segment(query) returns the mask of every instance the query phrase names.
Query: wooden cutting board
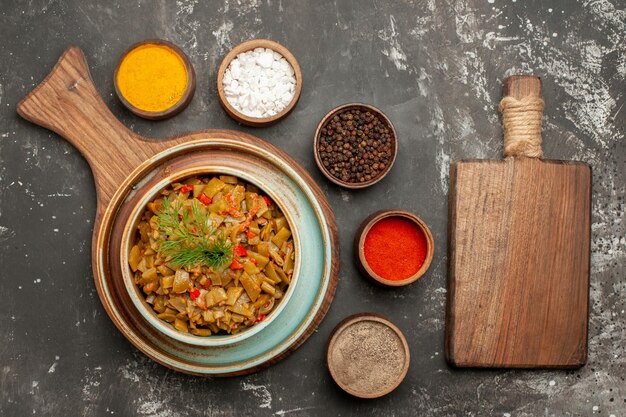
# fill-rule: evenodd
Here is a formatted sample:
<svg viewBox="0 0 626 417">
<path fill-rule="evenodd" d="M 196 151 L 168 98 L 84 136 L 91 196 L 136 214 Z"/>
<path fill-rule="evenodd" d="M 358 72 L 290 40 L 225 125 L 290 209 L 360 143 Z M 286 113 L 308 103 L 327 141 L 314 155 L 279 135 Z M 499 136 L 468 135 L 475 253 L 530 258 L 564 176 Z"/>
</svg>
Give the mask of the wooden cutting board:
<svg viewBox="0 0 626 417">
<path fill-rule="evenodd" d="M 504 94 L 515 99 L 503 114 L 505 137 L 517 144 L 505 145 L 505 160 L 468 160 L 454 163 L 450 169 L 449 222 L 449 285 L 446 324 L 446 358 L 450 364 L 460 367 L 552 368 L 575 368 L 585 364 L 587 356 L 588 308 L 590 257 L 590 230 L 591 168 L 581 162 L 553 161 L 524 155 L 536 153 L 528 141 L 536 124 L 537 137 L 540 142 L 540 119 L 542 110 L 540 78 L 528 76 L 515 76 L 506 80 Z"/>
</svg>

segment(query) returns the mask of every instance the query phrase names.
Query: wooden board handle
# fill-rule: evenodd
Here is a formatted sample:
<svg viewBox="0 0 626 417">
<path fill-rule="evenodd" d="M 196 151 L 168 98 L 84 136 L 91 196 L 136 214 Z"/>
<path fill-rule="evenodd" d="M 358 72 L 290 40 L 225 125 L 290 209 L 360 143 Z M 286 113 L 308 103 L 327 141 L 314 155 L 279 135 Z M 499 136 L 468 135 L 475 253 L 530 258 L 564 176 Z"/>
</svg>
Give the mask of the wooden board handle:
<svg viewBox="0 0 626 417">
<path fill-rule="evenodd" d="M 17 104 L 17 113 L 27 120 L 56 132 L 74 145 L 89 162 L 97 186 L 98 198 L 101 202 L 107 202 L 121 183 L 133 169 L 155 153 L 156 149 L 154 145 L 125 127 L 109 110 L 94 86 L 84 54 L 79 47 L 73 45 L 67 48 L 48 76 L 31 92 Z"/>
<path fill-rule="evenodd" d="M 542 98 L 542 85 L 540 77 L 529 75 L 514 75 L 505 79 L 503 89 L 503 97 L 511 96 L 518 100 L 522 100 L 526 97 Z"/>
<path fill-rule="evenodd" d="M 544 105 L 541 93 L 541 79 L 535 76 L 523 75 L 516 75 L 505 79 L 503 94 L 504 96 L 499 106 L 502 117 L 504 136 L 504 157 L 530 157 L 539 158 L 543 157 L 541 131 L 541 121 Z"/>
</svg>

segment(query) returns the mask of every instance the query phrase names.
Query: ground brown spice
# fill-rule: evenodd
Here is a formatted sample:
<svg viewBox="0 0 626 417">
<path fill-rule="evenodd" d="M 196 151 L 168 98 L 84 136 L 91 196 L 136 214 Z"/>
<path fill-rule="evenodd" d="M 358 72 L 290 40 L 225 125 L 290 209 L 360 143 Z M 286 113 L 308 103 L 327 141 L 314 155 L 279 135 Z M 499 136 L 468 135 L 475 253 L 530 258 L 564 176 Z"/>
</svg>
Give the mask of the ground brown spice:
<svg viewBox="0 0 626 417">
<path fill-rule="evenodd" d="M 346 385 L 356 392 L 367 395 L 372 395 L 390 388 L 396 385 L 403 372 L 405 357 L 403 345 L 397 334 L 385 324 L 374 321 L 362 321 L 353 324 L 343 330 L 337 337 L 331 352 L 338 382 Z"/>
</svg>

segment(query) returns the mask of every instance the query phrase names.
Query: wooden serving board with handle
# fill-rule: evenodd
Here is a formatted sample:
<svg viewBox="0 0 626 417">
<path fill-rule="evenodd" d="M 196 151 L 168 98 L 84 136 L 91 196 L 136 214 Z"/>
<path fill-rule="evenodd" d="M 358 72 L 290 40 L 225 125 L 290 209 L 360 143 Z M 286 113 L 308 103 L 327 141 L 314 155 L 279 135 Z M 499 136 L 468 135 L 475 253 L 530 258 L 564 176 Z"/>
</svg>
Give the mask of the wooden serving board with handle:
<svg viewBox="0 0 626 417">
<path fill-rule="evenodd" d="M 588 165 L 578 162 L 555 161 L 523 156 L 523 150 L 502 160 L 468 160 L 454 163 L 450 170 L 449 221 L 449 284 L 446 326 L 446 359 L 456 367 L 573 368 L 585 365 L 587 354 L 588 306 L 590 259 L 590 231 L 591 171 Z M 541 83 L 538 77 L 515 76 L 506 80 L 504 92 L 506 96 L 541 104 Z M 537 116 L 539 133 L 541 110 L 532 115 L 520 106 L 504 132 L 523 132 L 532 118 Z M 522 139 L 517 149 L 527 146 Z"/>
<path fill-rule="evenodd" d="M 228 376 L 250 373 L 277 362 L 298 348 L 315 330 L 329 309 L 338 282 L 339 262 L 338 235 L 333 213 L 323 193 L 304 168 L 286 153 L 267 142 L 245 133 L 229 130 L 204 130 L 162 139 L 145 138 L 126 128 L 109 110 L 94 86 L 84 55 L 78 46 L 69 46 L 46 78 L 17 105 L 17 112 L 25 119 L 56 132 L 74 145 L 87 160 L 93 173 L 97 194 L 97 206 L 92 243 L 92 263 L 95 285 L 104 308 L 113 322 L 132 344 L 154 360 L 175 370 L 198 375 Z M 233 172 L 241 171 L 242 167 L 257 174 L 256 178 L 266 178 L 266 183 L 283 190 L 283 200 L 275 200 L 296 208 L 290 213 L 307 237 L 307 256 L 307 263 L 300 268 L 316 271 L 292 289 L 299 302 L 287 304 L 283 313 L 270 324 L 275 327 L 236 344 L 215 348 L 190 345 L 170 338 L 154 329 L 135 308 L 125 288 L 120 256 L 125 224 L 142 197 L 155 187 L 162 187 L 187 172 L 201 173 L 216 172 L 226 168 Z M 273 337 L 282 331 L 286 336 Z"/>
</svg>

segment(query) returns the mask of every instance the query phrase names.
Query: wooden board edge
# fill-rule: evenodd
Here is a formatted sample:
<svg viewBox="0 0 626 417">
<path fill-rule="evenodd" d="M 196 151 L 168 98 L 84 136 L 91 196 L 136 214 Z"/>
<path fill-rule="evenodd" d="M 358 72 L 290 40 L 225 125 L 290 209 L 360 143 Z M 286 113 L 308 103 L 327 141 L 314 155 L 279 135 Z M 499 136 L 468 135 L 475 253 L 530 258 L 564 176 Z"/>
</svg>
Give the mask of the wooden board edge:
<svg viewBox="0 0 626 417">
<path fill-rule="evenodd" d="M 510 160 L 531 159 L 535 159 L 544 163 L 550 164 L 565 165 L 569 165 L 582 166 L 587 167 L 591 169 L 591 166 L 587 163 L 583 161 L 569 160 L 548 159 L 526 158 L 522 157 L 518 158 L 514 158 L 510 157 L 505 159 L 475 159 L 477 158 L 464 159 L 457 161 L 451 164 L 451 168 L 452 170 L 452 165 L 482 163 L 480 164 L 489 163 L 504 163 Z"/>
<path fill-rule="evenodd" d="M 553 364 L 520 364 L 516 363 L 496 364 L 492 364 L 469 362 L 452 362 L 448 361 L 449 365 L 454 368 L 485 370 L 490 369 L 505 369 L 538 370 L 572 370 L 579 369 L 586 365 L 586 357 L 585 360 L 573 363 Z"/>
<path fill-rule="evenodd" d="M 40 91 L 44 89 L 44 88 L 52 78 L 56 76 L 59 69 L 66 60 L 70 54 L 74 54 L 78 55 L 79 63 L 86 62 L 83 52 L 76 44 L 70 44 L 64 51 L 50 71 L 38 85 L 24 96 L 16 105 L 16 111 L 21 117 L 30 122 L 37 124 L 62 136 L 62 133 L 56 131 L 51 124 L 42 119 L 36 117 L 35 115 L 28 112 L 28 103 L 35 99 Z M 92 82 L 91 76 L 89 73 L 89 81 Z"/>
<path fill-rule="evenodd" d="M 587 296 L 586 311 L 585 315 L 586 319 L 585 324 L 585 338 L 581 356 L 579 362 L 579 367 L 585 366 L 588 360 L 589 338 L 589 327 L 590 305 L 591 301 L 590 297 L 591 283 L 591 249 L 593 208 L 593 169 L 591 165 L 585 163 L 581 163 L 586 167 L 588 178 L 588 194 L 589 208 L 588 212 L 589 220 L 588 222 L 589 226 L 588 233 L 590 245 L 589 250 L 590 252 L 588 257 L 587 272 Z"/>
<path fill-rule="evenodd" d="M 453 261 L 455 253 L 455 231 L 454 224 L 457 224 L 454 220 L 456 213 L 456 191 L 457 169 L 458 162 L 450 164 L 449 180 L 448 203 L 448 262 L 447 293 L 445 324 L 444 347 L 444 355 L 446 360 L 450 365 L 457 366 L 457 359 L 455 353 L 455 342 L 453 336 L 454 332 L 455 320 L 454 314 L 455 300 L 454 294 L 455 288 L 455 266 Z"/>
</svg>

